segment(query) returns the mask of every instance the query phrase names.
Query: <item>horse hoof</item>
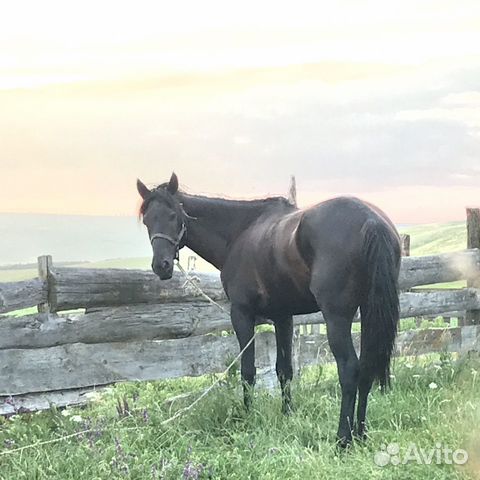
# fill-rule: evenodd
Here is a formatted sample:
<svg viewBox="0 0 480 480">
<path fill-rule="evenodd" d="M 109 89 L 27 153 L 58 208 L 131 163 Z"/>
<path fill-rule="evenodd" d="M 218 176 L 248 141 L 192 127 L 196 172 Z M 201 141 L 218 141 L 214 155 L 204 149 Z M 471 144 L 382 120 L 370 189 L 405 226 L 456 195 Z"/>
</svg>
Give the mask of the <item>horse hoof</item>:
<svg viewBox="0 0 480 480">
<path fill-rule="evenodd" d="M 351 447 L 352 441 L 352 439 L 344 436 L 345 437 L 337 438 L 337 443 L 336 441 L 337 448 L 343 451 Z"/>
<path fill-rule="evenodd" d="M 363 443 L 367 441 L 367 435 L 365 431 L 361 432 L 356 432 L 354 436 L 356 441 L 361 442 Z"/>
<path fill-rule="evenodd" d="M 367 440 L 367 436 L 365 423 L 360 424 L 362 425 L 357 425 L 355 429 L 353 430 L 355 431 L 354 435 L 356 440 L 360 442 L 364 442 Z"/>
</svg>

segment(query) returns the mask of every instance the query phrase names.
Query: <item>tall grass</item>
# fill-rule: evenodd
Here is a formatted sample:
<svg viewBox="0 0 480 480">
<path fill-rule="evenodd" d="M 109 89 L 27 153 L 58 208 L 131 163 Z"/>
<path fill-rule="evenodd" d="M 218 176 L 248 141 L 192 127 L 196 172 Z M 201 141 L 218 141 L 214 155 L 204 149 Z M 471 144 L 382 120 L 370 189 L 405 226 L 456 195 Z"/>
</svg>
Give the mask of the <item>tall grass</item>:
<svg viewBox="0 0 480 480">
<path fill-rule="evenodd" d="M 369 478 L 404 479 L 453 479 L 474 478 L 475 462 L 480 460 L 480 437 L 477 432 L 480 408 L 480 381 L 477 377 L 480 361 L 476 356 L 457 363 L 445 354 L 424 359 L 397 359 L 394 367 L 393 390 L 385 396 L 375 389 L 371 397 L 369 411 L 369 440 L 365 443 L 357 442 L 347 452 L 336 449 L 335 440 L 340 394 L 336 372 L 332 365 L 313 367 L 305 370 L 293 387 L 296 410 L 289 418 L 280 414 L 280 399 L 277 391 L 256 390 L 253 410 L 247 413 L 242 406 L 238 376 L 232 374 L 186 415 L 166 426 L 161 423 L 191 401 L 214 380 L 214 376 L 171 381 L 121 384 L 110 388 L 96 401 L 86 407 L 19 415 L 3 420 L 0 426 L 0 443 L 3 449 L 0 458 L 0 479 L 107 479 L 121 478 L 144 479 L 189 479 L 204 478 L 227 479 L 364 479 Z M 420 465 L 415 462 L 378 467 L 373 458 L 386 444 L 397 443 L 402 454 L 412 442 L 420 448 L 430 449 L 438 443 L 453 449 L 465 448 L 471 457 L 464 468 L 446 464 Z M 86 430 L 83 434 L 57 442 L 14 451 L 20 447 L 47 441 Z"/>
</svg>

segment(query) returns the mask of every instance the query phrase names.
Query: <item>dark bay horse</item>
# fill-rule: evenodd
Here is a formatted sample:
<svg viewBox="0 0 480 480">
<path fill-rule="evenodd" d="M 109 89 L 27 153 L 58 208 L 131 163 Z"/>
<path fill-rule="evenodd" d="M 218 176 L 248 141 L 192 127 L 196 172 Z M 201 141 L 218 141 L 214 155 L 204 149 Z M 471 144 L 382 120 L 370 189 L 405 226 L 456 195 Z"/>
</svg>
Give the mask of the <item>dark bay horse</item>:
<svg viewBox="0 0 480 480">
<path fill-rule="evenodd" d="M 292 378 L 292 315 L 322 311 L 326 322 L 329 345 L 336 360 L 342 394 L 340 417 L 337 435 L 341 445 L 351 442 L 353 432 L 364 438 L 367 399 L 374 380 L 378 380 L 382 388 L 388 387 L 390 363 L 399 317 L 397 282 L 400 262 L 400 243 L 397 231 L 385 214 L 375 207 L 356 198 L 340 197 L 300 210 L 281 197 L 249 201 L 239 201 L 190 195 L 178 190 L 178 179 L 174 173 L 169 181 L 150 191 L 139 179 L 136 187 L 144 201 L 140 210 L 153 247 L 152 269 L 162 279 L 172 278 L 174 260 L 180 248 L 186 245 L 220 270 L 222 283 L 231 304 L 231 320 L 242 350 L 254 335 L 255 318 L 259 316 L 272 320 L 275 326 L 277 349 L 276 369 L 282 392 L 282 410 L 287 414 L 291 407 L 290 382 Z M 255 381 L 254 348 L 253 342 L 241 356 L 241 374 L 244 385 L 244 398 L 247 408 L 251 401 L 251 389 Z M 352 341 L 350 325 L 359 306 L 361 314 L 361 354 L 358 360 Z M 358 391 L 357 426 L 352 424 Z"/>
</svg>

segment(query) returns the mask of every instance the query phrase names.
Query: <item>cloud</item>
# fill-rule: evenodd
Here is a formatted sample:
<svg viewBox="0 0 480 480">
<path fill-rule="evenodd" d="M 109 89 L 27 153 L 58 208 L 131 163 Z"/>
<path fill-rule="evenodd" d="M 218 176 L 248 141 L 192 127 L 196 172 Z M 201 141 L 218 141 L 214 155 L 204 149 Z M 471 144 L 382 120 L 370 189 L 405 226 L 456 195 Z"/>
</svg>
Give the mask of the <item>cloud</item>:
<svg viewBox="0 0 480 480">
<path fill-rule="evenodd" d="M 296 174 L 300 190 L 368 193 L 422 185 L 432 187 L 475 187 L 480 185 L 479 155 L 480 141 L 477 103 L 480 91 L 472 80 L 480 77 L 480 59 L 470 59 L 469 64 L 429 64 L 422 67 L 387 68 L 361 65 L 355 75 L 355 64 L 340 68 L 345 74 L 334 72 L 335 64 L 313 66 L 231 72 L 222 76 L 204 74 L 198 83 L 195 76 L 180 84 L 150 81 L 101 83 L 99 90 L 94 85 L 63 89 L 49 88 L 3 96 L 0 124 L 4 175 L 29 184 L 30 205 L 55 205 L 60 191 L 66 194 L 62 208 L 77 211 L 99 205 L 108 213 L 109 201 L 116 211 L 131 212 L 136 197 L 132 182 L 137 176 L 150 183 L 165 181 L 173 169 L 179 174 L 181 182 L 192 191 L 235 196 L 255 196 L 285 192 L 290 174 Z M 44 190 L 25 178 L 42 178 L 44 173 L 74 184 L 76 188 Z M 0 197 L 6 206 L 14 194 L 7 185 Z M 331 68 L 327 81 L 322 74 Z"/>
<path fill-rule="evenodd" d="M 257 174 L 276 184 L 283 183 L 287 175 L 294 172 L 303 177 L 310 183 L 327 184 L 332 188 L 366 191 L 416 184 L 434 186 L 478 186 L 480 181 L 478 162 L 480 150 L 480 117 L 473 101 L 478 101 L 480 91 L 469 90 L 472 74 L 480 75 L 480 64 L 460 74 L 454 70 L 425 69 L 402 85 L 402 78 L 388 78 L 373 82 L 361 81 L 335 87 L 305 82 L 296 87 L 280 88 L 275 92 L 263 91 L 242 99 L 240 105 L 233 106 L 231 113 L 217 112 L 205 123 L 210 132 L 210 142 L 202 148 L 241 166 L 236 181 L 252 182 Z M 239 131 L 250 139 L 249 148 L 236 149 L 226 142 L 232 131 Z"/>
</svg>

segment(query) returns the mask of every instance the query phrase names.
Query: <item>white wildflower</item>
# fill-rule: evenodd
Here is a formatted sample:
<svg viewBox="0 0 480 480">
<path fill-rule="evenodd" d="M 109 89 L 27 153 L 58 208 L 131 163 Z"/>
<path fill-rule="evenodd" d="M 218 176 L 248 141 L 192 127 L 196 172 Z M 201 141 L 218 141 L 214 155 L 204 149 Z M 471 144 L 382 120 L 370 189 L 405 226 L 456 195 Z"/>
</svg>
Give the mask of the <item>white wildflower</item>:
<svg viewBox="0 0 480 480">
<path fill-rule="evenodd" d="M 70 419 L 71 421 L 79 423 L 79 422 L 83 421 L 83 418 L 79 415 L 74 415 L 70 417 Z"/>
<path fill-rule="evenodd" d="M 99 401 L 101 400 L 102 394 L 98 391 L 92 391 L 84 394 L 85 397 L 94 402 Z"/>
<path fill-rule="evenodd" d="M 432 389 L 437 389 L 438 387 L 438 385 L 436 383 L 432 382 L 429 384 L 429 388 Z"/>
</svg>

